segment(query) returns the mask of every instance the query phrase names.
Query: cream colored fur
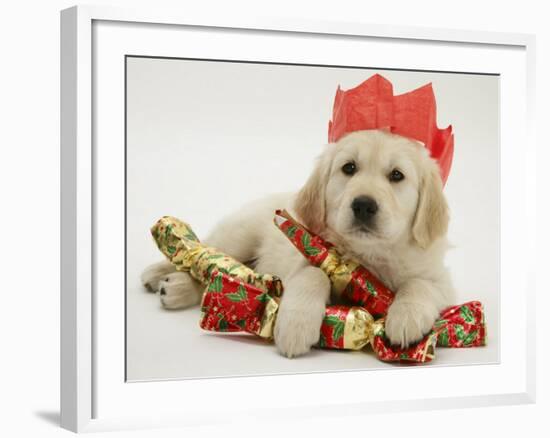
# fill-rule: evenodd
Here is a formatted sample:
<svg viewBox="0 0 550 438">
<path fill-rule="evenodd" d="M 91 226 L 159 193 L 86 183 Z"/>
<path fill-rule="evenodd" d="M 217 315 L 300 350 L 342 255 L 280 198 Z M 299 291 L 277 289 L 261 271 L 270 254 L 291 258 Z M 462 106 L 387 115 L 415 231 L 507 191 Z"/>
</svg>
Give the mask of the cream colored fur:
<svg viewBox="0 0 550 438">
<path fill-rule="evenodd" d="M 454 293 L 449 274 L 444 265 L 444 254 L 448 247 L 446 238 L 448 211 L 437 166 L 421 144 L 383 131 L 359 131 L 345 136 L 337 143 L 327 145 L 304 187 L 297 194 L 278 194 L 250 203 L 220 222 L 204 242 L 242 261 L 255 260 L 254 268 L 260 272 L 271 273 L 282 277 L 285 287 L 275 329 L 275 344 L 282 354 L 289 357 L 305 354 L 318 340 L 325 307 L 330 301 L 330 285 L 327 277 L 319 268 L 311 267 L 272 223 L 275 209 L 286 208 L 311 229 L 336 245 L 340 252 L 361 262 L 398 294 L 387 315 L 386 333 L 392 343 L 405 346 L 419 340 L 430 328 L 441 310 L 454 302 Z M 142 283 L 154 291 L 160 291 L 160 298 L 165 308 L 184 308 L 199 302 L 203 288 L 186 273 L 176 272 L 168 262 L 161 262 L 146 269 L 142 275 Z M 378 202 L 375 226 L 366 232 L 358 227 L 350 205 L 357 196 L 369 196 Z M 342 166 L 351 160 L 357 165 L 357 172 L 352 176 L 342 173 Z M 401 182 L 390 182 L 388 176 L 395 167 L 406 176 Z"/>
</svg>

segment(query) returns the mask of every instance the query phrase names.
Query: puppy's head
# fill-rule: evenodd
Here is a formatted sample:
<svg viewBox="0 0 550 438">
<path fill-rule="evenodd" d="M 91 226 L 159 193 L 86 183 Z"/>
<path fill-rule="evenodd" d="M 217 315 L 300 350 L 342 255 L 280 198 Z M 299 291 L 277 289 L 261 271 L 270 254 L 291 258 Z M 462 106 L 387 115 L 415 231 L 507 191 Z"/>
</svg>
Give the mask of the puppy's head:
<svg viewBox="0 0 550 438">
<path fill-rule="evenodd" d="M 382 131 L 369 130 L 350 133 L 336 143 L 330 144 L 320 158 L 314 171 L 296 198 L 294 207 L 301 219 L 313 232 L 321 233 L 328 228 L 349 244 L 367 245 L 377 243 L 393 243 L 405 239 L 422 248 L 428 248 L 432 242 L 446 233 L 448 222 L 448 207 L 442 191 L 442 184 L 437 164 L 429 157 L 424 145 L 397 135 Z"/>
</svg>

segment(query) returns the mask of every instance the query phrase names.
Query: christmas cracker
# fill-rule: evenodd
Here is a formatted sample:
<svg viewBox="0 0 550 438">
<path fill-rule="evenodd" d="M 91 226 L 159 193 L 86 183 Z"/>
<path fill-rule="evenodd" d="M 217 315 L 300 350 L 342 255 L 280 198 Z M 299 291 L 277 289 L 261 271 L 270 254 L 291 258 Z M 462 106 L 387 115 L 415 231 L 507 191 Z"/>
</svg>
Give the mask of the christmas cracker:
<svg viewBox="0 0 550 438">
<path fill-rule="evenodd" d="M 423 363 L 433 360 L 436 346 L 456 348 L 475 347 L 485 345 L 486 334 L 483 308 L 479 301 L 472 301 L 461 305 L 449 307 L 443 311 L 430 332 L 420 342 L 407 348 L 403 348 L 391 345 L 385 335 L 383 318 L 377 320 L 364 308 L 356 306 L 327 306 L 322 324 L 318 347 L 330 349 L 361 350 L 370 345 L 379 359 L 388 362 L 412 362 Z M 280 298 L 271 296 L 268 292 L 220 272 L 214 272 L 202 298 L 200 325 L 204 330 L 220 332 L 248 332 L 268 340 L 272 340 Z"/>
<path fill-rule="evenodd" d="M 281 295 L 283 288 L 281 281 L 278 277 L 267 274 L 258 274 L 249 267 L 215 248 L 202 244 L 188 224 L 174 217 L 164 216 L 157 221 L 151 229 L 151 233 L 160 251 L 173 263 L 177 270 L 188 272 L 197 280 L 205 285 L 210 282 L 211 275 L 214 270 L 239 279 L 264 291 L 268 291 L 274 295 Z"/>
<path fill-rule="evenodd" d="M 354 304 L 365 308 L 376 318 L 385 316 L 395 296 L 393 292 L 389 289 L 369 271 L 354 260 L 343 258 L 331 243 L 312 233 L 290 216 L 286 210 L 277 210 L 274 219 L 275 224 L 311 264 L 318 267 L 326 273 L 330 280 L 333 292 L 337 295 L 342 296 Z"/>
</svg>

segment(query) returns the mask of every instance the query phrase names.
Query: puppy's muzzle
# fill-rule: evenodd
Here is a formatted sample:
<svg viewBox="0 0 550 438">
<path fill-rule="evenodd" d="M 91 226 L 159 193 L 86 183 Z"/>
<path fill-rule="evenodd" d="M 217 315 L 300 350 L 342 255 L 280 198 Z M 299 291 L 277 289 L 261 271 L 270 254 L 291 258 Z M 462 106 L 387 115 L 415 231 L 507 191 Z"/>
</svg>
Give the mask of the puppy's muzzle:
<svg viewBox="0 0 550 438">
<path fill-rule="evenodd" d="M 353 212 L 356 221 L 362 224 L 367 225 L 371 225 L 378 211 L 378 205 L 376 201 L 372 198 L 368 196 L 360 196 L 355 198 L 351 204 L 351 208 Z"/>
</svg>

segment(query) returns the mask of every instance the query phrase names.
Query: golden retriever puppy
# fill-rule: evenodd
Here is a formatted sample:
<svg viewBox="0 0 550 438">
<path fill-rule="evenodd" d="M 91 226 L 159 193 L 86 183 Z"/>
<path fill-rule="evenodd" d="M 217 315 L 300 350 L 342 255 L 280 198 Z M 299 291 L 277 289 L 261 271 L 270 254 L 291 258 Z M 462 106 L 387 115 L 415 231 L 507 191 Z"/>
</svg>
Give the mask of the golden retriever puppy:
<svg viewBox="0 0 550 438">
<path fill-rule="evenodd" d="M 428 332 L 442 309 L 454 302 L 454 293 L 449 274 L 444 264 L 444 254 L 448 247 L 446 236 L 449 217 L 438 166 L 421 143 L 377 129 L 351 133 L 328 145 L 318 160 L 315 170 L 299 193 L 273 195 L 245 206 L 219 223 L 205 242 L 244 262 L 251 262 L 256 271 L 275 274 L 281 277 L 285 287 L 275 328 L 275 343 L 280 353 L 288 357 L 302 355 L 318 342 L 325 306 L 330 300 L 330 284 L 326 275 L 319 269 L 310 265 L 273 224 L 274 210 L 285 207 L 312 231 L 335 244 L 341 253 L 360 262 L 397 293 L 387 315 L 386 333 L 392 343 L 406 346 L 417 341 Z M 150 290 L 159 291 L 161 301 L 166 308 L 182 308 L 199 303 L 203 287 L 186 273 L 178 272 L 166 261 L 147 268 L 142 275 L 142 281 Z"/>
</svg>

